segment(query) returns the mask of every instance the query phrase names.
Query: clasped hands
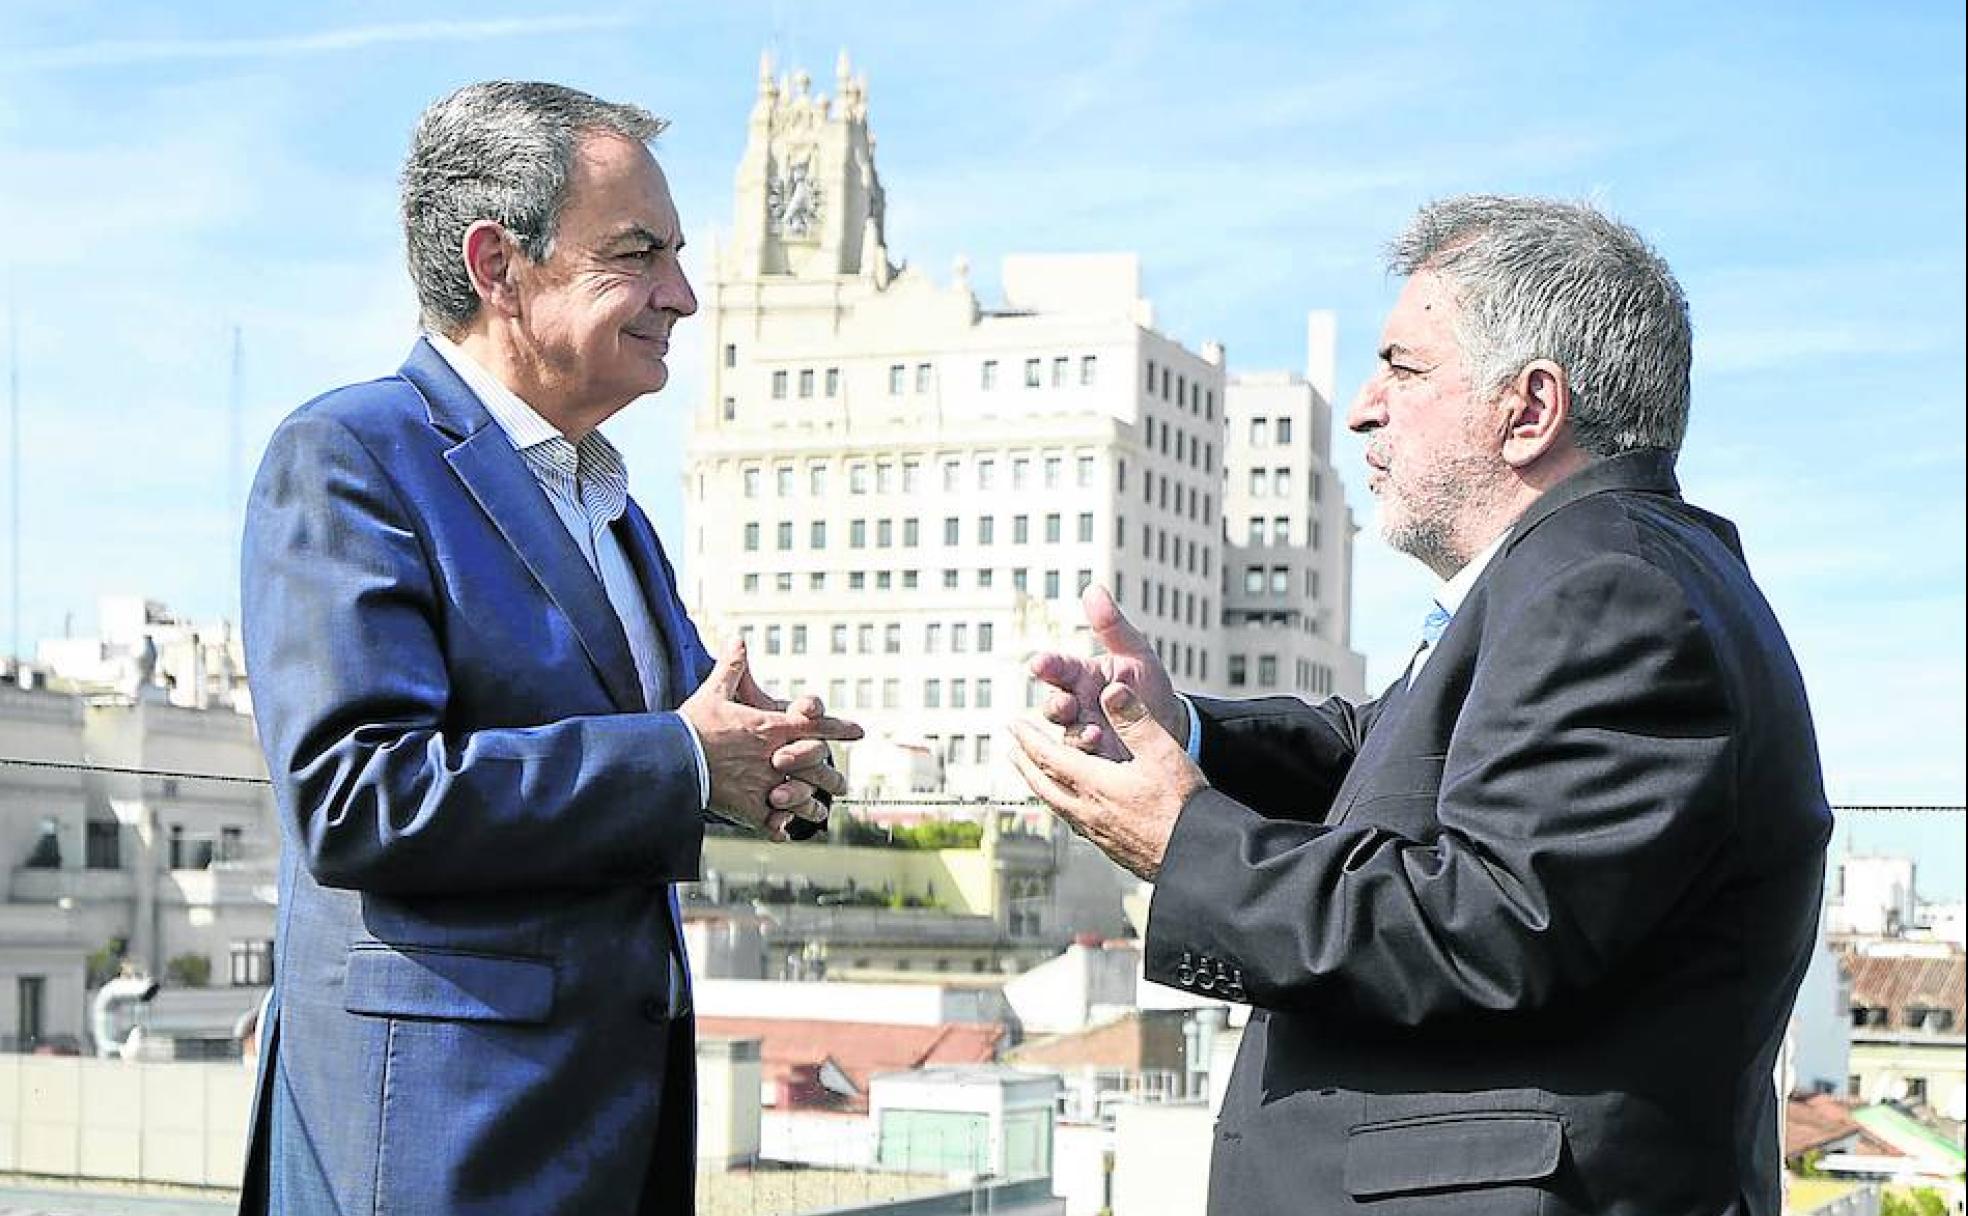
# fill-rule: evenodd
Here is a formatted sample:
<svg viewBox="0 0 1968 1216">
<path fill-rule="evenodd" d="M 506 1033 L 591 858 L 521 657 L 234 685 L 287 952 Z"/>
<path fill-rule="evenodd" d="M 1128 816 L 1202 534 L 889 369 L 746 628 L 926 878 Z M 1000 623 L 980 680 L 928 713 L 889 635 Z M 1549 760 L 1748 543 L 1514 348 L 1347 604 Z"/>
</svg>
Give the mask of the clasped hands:
<svg viewBox="0 0 1968 1216">
<path fill-rule="evenodd" d="M 1037 797 L 1112 860 L 1149 882 L 1157 879 L 1175 822 L 1190 796 L 1209 783 L 1187 753 L 1188 713 L 1147 638 L 1126 619 L 1105 589 L 1095 585 L 1082 594 L 1082 606 L 1094 636 L 1105 653 L 1092 659 L 1047 652 L 1032 659 L 1030 672 L 1052 689 L 1039 708 L 1044 719 L 1064 729 L 1060 739 L 1031 721 L 1014 720 L 1012 762 Z"/>
<path fill-rule="evenodd" d="M 860 740 L 863 728 L 853 722 L 827 716 L 820 698 L 805 695 L 789 703 L 772 698 L 759 687 L 751 671 L 743 641 L 729 642 L 710 675 L 678 709 L 696 731 L 710 772 L 710 809 L 776 841 L 789 840 L 789 828 L 795 819 L 823 825 L 829 808 L 819 795 L 838 796 L 846 790 L 845 777 L 832 765 L 827 740 Z"/>
</svg>

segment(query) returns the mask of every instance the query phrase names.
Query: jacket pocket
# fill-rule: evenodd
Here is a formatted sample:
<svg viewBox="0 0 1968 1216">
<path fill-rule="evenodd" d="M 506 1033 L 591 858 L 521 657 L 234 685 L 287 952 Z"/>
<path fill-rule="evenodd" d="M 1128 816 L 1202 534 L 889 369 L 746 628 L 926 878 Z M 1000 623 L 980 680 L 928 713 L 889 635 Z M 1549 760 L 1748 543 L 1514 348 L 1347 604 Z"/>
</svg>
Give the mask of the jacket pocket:
<svg viewBox="0 0 1968 1216">
<path fill-rule="evenodd" d="M 1556 1114 L 1498 1111 L 1443 1114 L 1359 1125 L 1349 1130 L 1343 1180 L 1350 1195 L 1357 1199 L 1508 1184 L 1530 1184 L 1550 1179 L 1558 1171 L 1565 1145 L 1562 1120 Z"/>
<path fill-rule="evenodd" d="M 348 952 L 343 1003 L 347 1012 L 375 1016 L 534 1024 L 546 1022 L 552 1012 L 555 981 L 553 964 L 542 959 L 415 947 L 356 945 Z"/>
</svg>

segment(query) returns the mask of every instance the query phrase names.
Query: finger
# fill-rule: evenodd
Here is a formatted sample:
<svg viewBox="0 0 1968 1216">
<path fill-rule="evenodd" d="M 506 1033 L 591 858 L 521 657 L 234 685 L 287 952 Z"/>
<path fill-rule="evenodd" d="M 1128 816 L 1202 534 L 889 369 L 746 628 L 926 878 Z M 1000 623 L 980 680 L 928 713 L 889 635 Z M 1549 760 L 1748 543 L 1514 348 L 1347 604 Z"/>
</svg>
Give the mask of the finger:
<svg viewBox="0 0 1968 1216">
<path fill-rule="evenodd" d="M 1045 652 L 1034 656 L 1028 664 L 1028 669 L 1035 678 L 1059 688 L 1070 691 L 1086 674 L 1087 664 L 1079 658 L 1053 652 Z"/>
<path fill-rule="evenodd" d="M 1042 715 L 1049 721 L 1063 727 L 1070 727 L 1080 722 L 1080 700 L 1071 693 L 1056 691 L 1046 697 L 1041 708 Z"/>
<path fill-rule="evenodd" d="M 1052 739 L 1031 722 L 1018 718 L 1009 725 L 1018 749 L 1054 784 L 1070 794 L 1077 794 L 1083 783 L 1076 778 L 1081 766 L 1103 762 L 1084 755 Z"/>
<path fill-rule="evenodd" d="M 811 719 L 801 718 L 785 715 L 781 720 L 780 733 L 786 741 L 809 739 L 852 741 L 861 739 L 865 733 L 859 724 L 847 720 L 824 716 Z"/>
<path fill-rule="evenodd" d="M 1091 584 L 1081 595 L 1083 611 L 1097 641 L 1109 653 L 1146 659 L 1153 656 L 1153 648 L 1146 637 L 1131 623 L 1115 602 L 1106 588 L 1098 584 Z"/>
<path fill-rule="evenodd" d="M 717 695 L 727 700 L 735 698 L 747 675 L 748 665 L 746 649 L 743 641 L 741 637 L 726 644 L 716 664 L 704 682 Z"/>
<path fill-rule="evenodd" d="M 838 797 L 846 793 L 847 782 L 843 773 L 829 765 L 822 764 L 801 769 L 794 773 L 787 774 L 789 780 L 796 780 L 815 790 L 822 791 L 833 797 Z"/>
<path fill-rule="evenodd" d="M 1011 763 L 1033 794 L 1082 835 L 1077 801 L 1070 792 L 1063 788 L 1036 764 L 1025 751 L 1022 741 L 1015 739 L 1014 746 L 1009 753 Z"/>
<path fill-rule="evenodd" d="M 1089 755 L 1100 755 L 1109 735 L 1099 724 L 1089 722 L 1067 727 L 1063 734 L 1064 741 L 1076 750 Z"/>
<path fill-rule="evenodd" d="M 772 768 L 783 774 L 805 775 L 804 770 L 826 766 L 829 762 L 831 753 L 825 742 L 813 739 L 801 739 L 781 746 L 771 755 Z"/>
<path fill-rule="evenodd" d="M 1101 696 L 1102 707 L 1120 740 L 1135 757 L 1158 757 L 1181 750 L 1186 758 L 1186 749 L 1179 749 L 1174 739 L 1149 712 L 1146 705 L 1133 689 L 1118 681 L 1104 690 Z"/>
<path fill-rule="evenodd" d="M 819 697 L 809 694 L 796 698 L 785 709 L 796 716 L 806 718 L 819 718 L 825 715 L 824 703 Z"/>
<path fill-rule="evenodd" d="M 761 831 L 766 837 L 775 842 L 784 842 L 788 840 L 787 827 L 793 816 L 787 811 L 769 811 L 765 817 Z"/>
</svg>

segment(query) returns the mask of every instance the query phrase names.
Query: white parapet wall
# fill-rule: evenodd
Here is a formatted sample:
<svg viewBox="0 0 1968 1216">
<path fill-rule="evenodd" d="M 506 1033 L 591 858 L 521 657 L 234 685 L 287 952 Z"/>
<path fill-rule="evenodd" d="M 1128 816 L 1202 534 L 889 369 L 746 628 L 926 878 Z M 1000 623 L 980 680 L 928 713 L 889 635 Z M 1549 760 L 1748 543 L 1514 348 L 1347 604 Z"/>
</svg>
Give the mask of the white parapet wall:
<svg viewBox="0 0 1968 1216">
<path fill-rule="evenodd" d="M 239 1185 L 253 1081 L 252 1072 L 237 1062 L 135 1062 L 75 1057 L 0 1055 L 0 1171 L 67 1177 L 228 1187 Z"/>
</svg>

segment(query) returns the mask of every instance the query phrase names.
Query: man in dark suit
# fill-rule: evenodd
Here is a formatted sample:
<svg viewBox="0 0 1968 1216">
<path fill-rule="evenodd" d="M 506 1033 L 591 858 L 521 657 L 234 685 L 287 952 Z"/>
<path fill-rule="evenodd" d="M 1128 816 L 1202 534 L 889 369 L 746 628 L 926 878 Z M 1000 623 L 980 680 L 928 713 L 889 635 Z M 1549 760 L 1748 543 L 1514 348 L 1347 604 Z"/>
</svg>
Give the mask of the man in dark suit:
<svg viewBox="0 0 1968 1216">
<path fill-rule="evenodd" d="M 1015 761 L 1040 796 L 1116 860 L 1155 884 L 1144 950 L 1150 979 L 1253 1007 L 1220 1115 L 1210 1176 L 1213 1213 L 1777 1215 L 1781 1136 L 1773 1068 L 1814 935 L 1830 822 L 1804 689 L 1784 636 L 1745 566 L 1733 526 L 1681 499 L 1673 468 L 1686 423 L 1691 339 L 1684 296 L 1666 265 L 1633 231 L 1584 206 L 1477 196 L 1428 206 L 1393 248 L 1393 269 L 1408 278 L 1348 424 L 1363 435 L 1384 536 L 1445 580 L 1424 641 L 1407 670 L 1373 703 L 1181 699 L 1145 641 L 1097 588 L 1085 600 L 1103 657 L 1040 656 L 1033 671 L 1056 688 L 1043 710 L 1067 740 L 1020 722 Z"/>
<path fill-rule="evenodd" d="M 697 306 L 678 259 L 684 238 L 665 178 L 646 145 L 662 126 L 646 112 L 547 84 L 472 85 L 435 104 L 420 121 L 402 180 L 409 262 L 427 330 L 397 375 L 327 393 L 290 416 L 269 443 L 249 506 L 243 561 L 245 634 L 257 715 L 283 825 L 277 958 L 242 1211 L 281 1213 L 675 1213 L 693 1210 L 694 1026 L 673 882 L 696 878 L 707 812 L 785 839 L 794 818 L 816 822 L 842 784 L 823 741 L 859 736 L 810 699 L 788 708 L 762 693 L 735 644 L 713 666 L 679 600 L 671 566 L 598 423 L 664 383 L 671 329 Z"/>
</svg>

